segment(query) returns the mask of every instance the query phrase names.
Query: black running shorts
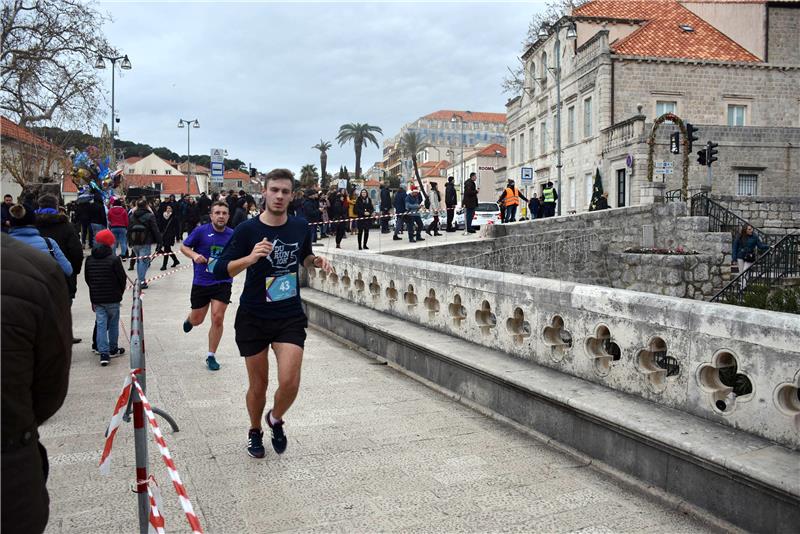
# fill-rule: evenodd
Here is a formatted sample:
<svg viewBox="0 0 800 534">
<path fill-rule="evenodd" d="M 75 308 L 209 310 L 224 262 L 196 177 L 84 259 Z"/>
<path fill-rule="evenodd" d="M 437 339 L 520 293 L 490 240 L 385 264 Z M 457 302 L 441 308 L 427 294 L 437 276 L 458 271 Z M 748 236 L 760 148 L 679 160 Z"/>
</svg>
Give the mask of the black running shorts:
<svg viewBox="0 0 800 534">
<path fill-rule="evenodd" d="M 235 322 L 235 339 L 241 356 L 246 357 L 255 355 L 266 349 L 273 343 L 290 343 L 303 348 L 306 337 L 306 329 L 308 325 L 307 317 L 303 315 L 281 319 L 263 319 L 255 316 L 240 307 L 237 311 Z"/>
<path fill-rule="evenodd" d="M 191 296 L 190 294 L 191 309 L 199 309 L 208 305 L 212 299 L 222 302 L 226 304 L 230 304 L 231 300 L 232 284 L 228 282 L 221 283 L 207 286 L 199 285 L 192 285 Z"/>
</svg>

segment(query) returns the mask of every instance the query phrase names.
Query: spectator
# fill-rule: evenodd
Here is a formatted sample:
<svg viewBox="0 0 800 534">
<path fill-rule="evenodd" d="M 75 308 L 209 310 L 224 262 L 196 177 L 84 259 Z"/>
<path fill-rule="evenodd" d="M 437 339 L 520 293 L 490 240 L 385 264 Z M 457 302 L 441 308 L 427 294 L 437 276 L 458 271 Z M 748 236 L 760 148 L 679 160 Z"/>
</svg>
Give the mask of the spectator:
<svg viewBox="0 0 800 534">
<path fill-rule="evenodd" d="M 39 197 L 38 202 L 39 208 L 36 212 L 36 225 L 41 236 L 55 241 L 69 262 L 72 268 L 72 274 L 67 277 L 67 283 L 70 300 L 75 298 L 77 287 L 77 276 L 81 271 L 83 260 L 83 251 L 79 237 L 67 216 L 58 210 L 58 200 L 55 196 L 47 194 Z M 79 343 L 81 339 L 75 338 L 72 342 Z"/>
<path fill-rule="evenodd" d="M 10 214 L 9 210 L 13 204 L 13 198 L 11 194 L 6 194 L 1 208 L 2 210 L 2 232 L 8 232 L 10 228 Z"/>
<path fill-rule="evenodd" d="M 104 203 L 102 194 L 96 190 L 92 192 L 93 199 L 89 206 L 89 221 L 91 228 L 92 238 L 100 231 L 107 228 L 107 224 L 106 209 Z"/>
<path fill-rule="evenodd" d="M 217 199 L 211 199 L 207 196 L 205 192 L 202 192 L 196 203 L 196 207 L 197 219 L 200 224 L 206 224 L 209 220 L 209 216 L 211 204 Z M 216 196 L 218 199 L 218 195 L 219 194 L 215 193 L 211 196 Z"/>
<path fill-rule="evenodd" d="M 236 209 L 238 205 L 238 198 L 235 192 L 231 189 L 228 193 L 224 200 L 228 203 L 229 208 L 229 212 L 231 215 L 234 214 Z M 232 222 L 233 216 L 229 217 L 228 226 L 232 228 Z"/>
<path fill-rule="evenodd" d="M 317 230 L 320 224 L 322 216 L 319 206 L 318 192 L 314 189 L 308 189 L 305 194 L 305 198 L 302 209 L 306 219 L 309 223 L 309 230 L 311 234 L 312 245 L 317 243 Z"/>
<path fill-rule="evenodd" d="M 40 533 L 45 530 L 49 514 L 49 499 L 46 487 L 48 472 L 47 452 L 38 439 L 37 429 L 60 408 L 67 394 L 72 345 L 72 323 L 67 285 L 60 268 L 48 256 L 6 235 L 0 235 L 2 253 L 2 293 L 0 300 L 2 315 L 2 418 L 2 493 L 0 529 L 4 532 Z"/>
<path fill-rule="evenodd" d="M 446 220 L 446 232 L 454 232 L 458 230 L 453 225 L 453 221 L 457 204 L 457 194 L 454 183 L 454 177 L 449 175 L 445 190 L 445 207 L 447 211 Z"/>
<path fill-rule="evenodd" d="M 464 192 L 462 201 L 462 205 L 465 210 L 465 230 L 464 235 L 477 232 L 472 227 L 472 222 L 478 202 L 478 190 L 476 184 L 477 176 L 475 172 L 472 172 L 464 186 Z"/>
<path fill-rule="evenodd" d="M 354 190 L 347 198 L 347 215 L 349 219 L 348 225 L 351 234 L 356 234 L 356 217 L 355 204 L 357 199 Z"/>
<path fill-rule="evenodd" d="M 595 209 L 595 211 L 600 210 L 609 209 L 608 200 L 608 192 L 604 192 L 597 201 Z"/>
<path fill-rule="evenodd" d="M 172 268 L 176 267 L 180 262 L 172 250 L 172 246 L 176 243 L 180 230 L 180 221 L 176 218 L 171 206 L 167 206 L 161 216 L 157 218 L 158 226 L 161 236 L 160 246 L 156 252 L 162 251 L 165 255 L 163 257 L 163 264 L 160 270 L 165 271 L 170 257 L 173 261 Z"/>
<path fill-rule="evenodd" d="M 387 185 L 381 183 L 380 188 L 380 204 L 381 218 L 380 223 L 381 233 L 386 234 L 390 232 L 389 227 L 389 218 L 392 207 L 391 197 L 391 193 Z"/>
<path fill-rule="evenodd" d="M 733 242 L 733 249 L 732 254 L 733 260 L 738 264 L 738 271 L 740 274 L 750 268 L 757 258 L 759 250 L 765 251 L 771 248 L 762 242 L 751 225 L 747 224 L 742 227 L 739 235 Z M 742 278 L 742 290 L 745 286 L 745 282 Z"/>
<path fill-rule="evenodd" d="M 427 235 L 431 235 L 431 231 L 433 231 L 435 236 L 441 236 L 439 229 L 439 221 L 441 206 L 441 196 L 439 191 L 437 182 L 431 182 L 429 195 L 431 212 L 433 216 L 433 220 L 432 221 L 426 230 Z"/>
<path fill-rule="evenodd" d="M 396 217 L 393 240 L 401 240 L 399 234 L 403 232 L 403 226 L 405 221 L 406 203 L 406 193 L 404 188 L 401 185 L 395 193 L 393 201 Z"/>
<path fill-rule="evenodd" d="M 532 220 L 540 217 L 541 205 L 537 194 L 534 192 L 531 198 L 528 203 L 528 207 L 529 217 Z"/>
<path fill-rule="evenodd" d="M 55 240 L 42 237 L 39 231 L 35 226 L 36 222 L 36 217 L 31 207 L 17 204 L 10 208 L 11 224 L 9 234 L 16 239 L 40 251 L 51 255 L 58 263 L 61 267 L 66 277 L 72 276 L 73 271 L 72 266 Z"/>
<path fill-rule="evenodd" d="M 321 220 L 323 224 L 320 225 L 321 230 L 320 231 L 321 233 L 320 238 L 327 238 L 329 230 L 329 212 L 328 214 L 329 202 L 328 197 L 323 192 L 319 196 L 319 209 L 321 213 Z"/>
<path fill-rule="evenodd" d="M 249 213 L 253 207 L 253 203 L 246 197 L 241 199 L 234 215 L 234 220 L 232 226 L 234 228 L 249 218 Z"/>
<path fill-rule="evenodd" d="M 346 227 L 347 223 L 346 218 L 346 213 L 345 202 L 346 196 L 343 189 L 338 192 L 333 194 L 330 198 L 330 205 L 329 210 L 331 219 L 334 221 L 335 231 L 335 236 L 336 248 L 341 248 L 340 245 L 346 231 Z"/>
<path fill-rule="evenodd" d="M 90 297 L 96 316 L 96 347 L 100 355 L 100 366 L 107 366 L 111 358 L 125 353 L 124 348 L 118 347 L 118 340 L 120 316 L 120 304 L 122 300 L 126 284 L 126 277 L 121 259 L 112 253 L 115 242 L 113 233 L 108 230 L 104 230 L 95 235 L 95 247 L 87 258 L 84 273 L 85 280 L 89 288 Z"/>
<path fill-rule="evenodd" d="M 161 243 L 161 235 L 156 222 L 155 216 L 149 208 L 147 200 L 143 198 L 137 202 L 136 208 L 129 217 L 128 238 L 134 257 L 139 257 L 136 264 L 137 270 L 137 276 L 142 288 L 146 289 L 148 286 L 145 280 L 146 274 L 152 260 L 151 255 L 153 245 Z"/>
<path fill-rule="evenodd" d="M 371 218 L 375 213 L 375 209 L 372 201 L 366 189 L 362 189 L 355 203 L 355 213 L 358 218 L 357 222 L 358 232 L 358 246 L 359 250 L 365 249 L 368 250 L 367 242 L 368 242 L 370 227 L 373 221 Z"/>
<path fill-rule="evenodd" d="M 79 197 L 76 207 L 76 220 L 80 227 L 80 234 L 82 245 L 91 249 L 93 242 L 90 219 L 91 219 L 91 212 L 92 208 L 90 199 L 83 197 Z"/>
<path fill-rule="evenodd" d="M 410 194 L 405 197 L 406 222 L 408 229 L 409 241 L 413 243 L 417 241 L 425 241 L 421 236 L 423 228 L 421 217 L 419 213 L 421 201 L 421 196 L 419 191 L 416 186 L 411 185 Z M 416 236 L 414 233 L 416 226 Z"/>
<path fill-rule="evenodd" d="M 116 198 L 113 202 L 111 207 L 108 212 L 107 218 L 110 229 L 115 239 L 115 244 L 112 248 L 112 252 L 116 254 L 117 246 L 119 249 L 121 258 L 127 258 L 127 229 L 129 222 L 128 211 L 124 208 L 122 199 Z"/>
</svg>

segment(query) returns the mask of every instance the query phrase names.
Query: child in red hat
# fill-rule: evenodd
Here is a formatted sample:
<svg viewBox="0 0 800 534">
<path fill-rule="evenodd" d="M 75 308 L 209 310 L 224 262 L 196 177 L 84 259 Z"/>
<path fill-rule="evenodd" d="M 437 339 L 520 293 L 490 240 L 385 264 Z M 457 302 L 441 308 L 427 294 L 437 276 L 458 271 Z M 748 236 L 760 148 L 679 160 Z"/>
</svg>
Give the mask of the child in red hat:
<svg viewBox="0 0 800 534">
<path fill-rule="evenodd" d="M 100 366 L 108 366 L 111 357 L 124 354 L 125 349 L 118 347 L 120 312 L 120 305 L 126 285 L 126 276 L 121 260 L 112 251 L 115 241 L 113 233 L 106 229 L 98 232 L 94 237 L 95 245 L 90 256 L 86 258 L 84 273 L 86 282 L 89 287 L 90 297 L 96 316 L 96 340 L 97 350 L 100 354 Z"/>
</svg>

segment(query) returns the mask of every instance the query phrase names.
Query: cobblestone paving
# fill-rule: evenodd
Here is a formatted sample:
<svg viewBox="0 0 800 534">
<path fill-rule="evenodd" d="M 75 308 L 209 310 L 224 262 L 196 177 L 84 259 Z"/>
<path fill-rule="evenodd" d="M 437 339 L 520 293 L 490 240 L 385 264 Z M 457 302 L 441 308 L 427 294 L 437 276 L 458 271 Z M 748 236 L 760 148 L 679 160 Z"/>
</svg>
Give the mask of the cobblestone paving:
<svg viewBox="0 0 800 534">
<path fill-rule="evenodd" d="M 150 401 L 175 416 L 181 427 L 175 434 L 160 420 L 179 471 L 206 532 L 374 532 L 378 531 L 441 532 L 535 531 L 544 532 L 699 532 L 710 528 L 691 517 L 654 502 L 520 432 L 485 417 L 310 328 L 299 398 L 287 417 L 288 451 L 279 457 L 269 449 L 265 460 L 249 459 L 244 450 L 248 423 L 244 402 L 246 373 L 233 341 L 234 304 L 230 307 L 219 357 L 223 369 L 213 374 L 204 368 L 207 326 L 200 326 L 186 336 L 179 328 L 187 310 L 191 275 L 189 268 L 151 284 L 144 297 L 148 370 L 147 382 Z M 40 429 L 51 460 L 50 480 L 51 514 L 47 533 L 128 533 L 137 531 L 136 498 L 132 491 L 134 457 L 132 425 L 123 423 L 115 443 L 111 475 L 102 476 L 97 467 L 105 429 L 126 372 L 127 360 L 116 359 L 105 369 L 88 350 L 93 318 L 87 300 L 87 288 L 81 287 L 74 308 L 75 334 L 85 341 L 75 346 L 69 394 L 63 408 Z M 186 532 L 188 527 L 153 441 L 149 442 L 150 465 L 162 488 L 168 532 Z M 128 331 L 130 299 L 126 294 L 122 314 Z"/>
</svg>

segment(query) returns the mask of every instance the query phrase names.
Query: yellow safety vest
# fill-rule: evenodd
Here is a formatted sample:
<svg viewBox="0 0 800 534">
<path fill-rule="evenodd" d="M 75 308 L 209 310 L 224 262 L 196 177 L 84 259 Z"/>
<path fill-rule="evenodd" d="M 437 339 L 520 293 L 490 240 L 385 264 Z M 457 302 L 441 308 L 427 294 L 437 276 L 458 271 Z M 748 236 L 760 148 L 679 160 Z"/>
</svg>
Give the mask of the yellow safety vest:
<svg viewBox="0 0 800 534">
<path fill-rule="evenodd" d="M 504 200 L 505 206 L 519 205 L 520 202 L 518 189 L 516 187 L 512 188 L 508 187 L 505 191 L 505 195 Z"/>
<path fill-rule="evenodd" d="M 555 202 L 554 192 L 554 188 L 545 188 L 543 191 L 543 201 L 546 202 Z"/>
</svg>

